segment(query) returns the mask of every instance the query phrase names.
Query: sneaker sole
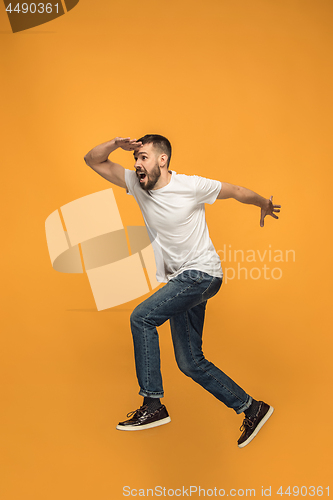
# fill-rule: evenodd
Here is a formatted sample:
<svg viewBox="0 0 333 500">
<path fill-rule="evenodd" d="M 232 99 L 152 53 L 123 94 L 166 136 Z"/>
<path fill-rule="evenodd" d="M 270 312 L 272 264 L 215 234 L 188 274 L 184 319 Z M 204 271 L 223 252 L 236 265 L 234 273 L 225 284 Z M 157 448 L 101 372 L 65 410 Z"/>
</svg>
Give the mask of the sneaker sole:
<svg viewBox="0 0 333 500">
<path fill-rule="evenodd" d="M 118 425 L 117 424 L 116 429 L 126 431 L 134 431 L 143 430 L 163 425 L 168 423 L 172 421 L 170 417 L 166 417 L 166 418 L 159 420 L 155 422 L 151 422 L 151 423 L 138 426 L 124 426 Z"/>
<path fill-rule="evenodd" d="M 258 425 L 254 432 L 253 432 L 249 438 L 241 444 L 238 445 L 239 448 L 243 448 L 244 447 L 251 442 L 258 433 L 263 426 L 271 416 L 274 411 L 274 409 L 271 405 L 269 409 L 269 410 Z"/>
</svg>

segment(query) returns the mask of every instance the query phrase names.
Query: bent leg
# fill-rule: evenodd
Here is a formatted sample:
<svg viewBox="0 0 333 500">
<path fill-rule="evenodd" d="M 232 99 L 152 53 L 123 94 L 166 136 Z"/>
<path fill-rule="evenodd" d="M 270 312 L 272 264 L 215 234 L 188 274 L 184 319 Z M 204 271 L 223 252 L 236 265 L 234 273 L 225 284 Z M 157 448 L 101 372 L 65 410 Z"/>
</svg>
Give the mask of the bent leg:
<svg viewBox="0 0 333 500">
<path fill-rule="evenodd" d="M 161 325 L 173 316 L 180 314 L 205 301 L 207 297 L 216 293 L 221 285 L 221 280 L 196 270 L 186 271 L 171 280 L 164 286 L 135 308 L 131 316 L 131 327 L 134 345 L 136 369 L 140 390 L 139 395 L 158 398 L 164 396 L 160 366 L 160 358 L 159 339 L 156 327 Z"/>
<path fill-rule="evenodd" d="M 240 413 L 244 411 L 251 405 L 252 399 L 248 394 L 229 377 L 212 363 L 205 358 L 202 349 L 202 337 L 205 313 L 206 301 L 189 310 L 172 317 L 170 323 L 175 353 L 176 360 L 180 370 L 229 407 Z"/>
</svg>

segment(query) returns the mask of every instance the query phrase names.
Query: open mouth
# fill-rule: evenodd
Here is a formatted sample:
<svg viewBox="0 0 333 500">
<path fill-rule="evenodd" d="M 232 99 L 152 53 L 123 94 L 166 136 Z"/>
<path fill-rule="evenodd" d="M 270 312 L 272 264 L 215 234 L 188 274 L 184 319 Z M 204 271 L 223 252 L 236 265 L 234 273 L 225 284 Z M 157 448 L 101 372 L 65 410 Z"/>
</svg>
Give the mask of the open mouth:
<svg viewBox="0 0 333 500">
<path fill-rule="evenodd" d="M 139 182 L 143 182 L 145 180 L 146 176 L 146 174 L 142 172 L 137 172 L 138 178 L 139 178 Z"/>
</svg>

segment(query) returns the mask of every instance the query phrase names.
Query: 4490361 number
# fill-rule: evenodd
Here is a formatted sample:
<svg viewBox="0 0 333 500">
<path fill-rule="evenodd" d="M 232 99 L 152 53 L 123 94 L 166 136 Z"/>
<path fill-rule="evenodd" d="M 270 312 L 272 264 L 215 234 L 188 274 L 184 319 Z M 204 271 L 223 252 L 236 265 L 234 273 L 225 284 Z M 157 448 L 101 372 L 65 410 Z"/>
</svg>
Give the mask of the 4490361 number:
<svg viewBox="0 0 333 500">
<path fill-rule="evenodd" d="M 10 13 L 24 13 L 22 14 L 29 13 L 33 14 L 36 13 L 52 13 L 54 8 L 57 14 L 59 11 L 59 4 L 57 3 L 53 5 L 51 2 L 46 4 L 42 3 L 35 4 L 37 3 L 17 3 L 13 9 L 11 3 L 6 7 L 6 11 Z"/>
<path fill-rule="evenodd" d="M 329 496 L 329 487 L 325 487 L 319 486 L 318 487 L 312 486 L 306 487 L 308 486 L 295 486 L 291 487 L 289 486 L 284 490 L 282 486 L 277 490 L 277 495 L 281 495 L 281 496 L 285 495 L 290 496 L 325 496 Z"/>
</svg>

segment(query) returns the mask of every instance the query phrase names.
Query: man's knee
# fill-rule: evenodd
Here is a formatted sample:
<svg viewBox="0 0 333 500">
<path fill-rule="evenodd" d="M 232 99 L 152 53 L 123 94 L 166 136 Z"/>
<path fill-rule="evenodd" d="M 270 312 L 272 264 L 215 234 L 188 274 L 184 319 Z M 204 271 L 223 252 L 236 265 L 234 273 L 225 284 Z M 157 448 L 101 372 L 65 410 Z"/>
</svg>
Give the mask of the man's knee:
<svg viewBox="0 0 333 500">
<path fill-rule="evenodd" d="M 142 322 L 144 318 L 144 317 L 141 311 L 140 310 L 140 305 L 133 310 L 130 316 L 130 322 L 131 326 Z"/>
<path fill-rule="evenodd" d="M 197 378 L 198 374 L 198 370 L 200 370 L 199 366 L 198 365 L 193 358 L 188 359 L 184 357 L 177 357 L 176 360 L 178 367 L 182 373 L 191 378 L 194 380 Z"/>
<path fill-rule="evenodd" d="M 130 316 L 130 322 L 131 326 L 141 326 L 144 324 L 149 327 L 154 325 L 154 327 L 159 326 L 159 322 L 157 321 L 153 312 L 139 304 L 132 312 Z"/>
</svg>

